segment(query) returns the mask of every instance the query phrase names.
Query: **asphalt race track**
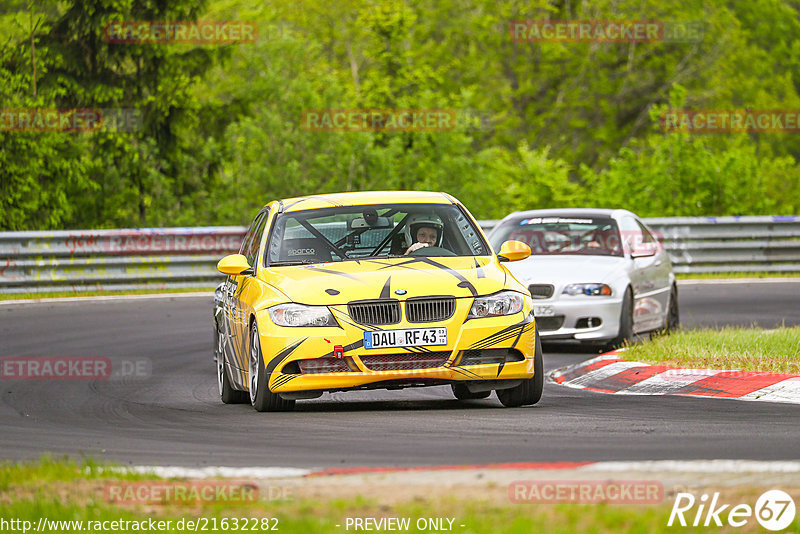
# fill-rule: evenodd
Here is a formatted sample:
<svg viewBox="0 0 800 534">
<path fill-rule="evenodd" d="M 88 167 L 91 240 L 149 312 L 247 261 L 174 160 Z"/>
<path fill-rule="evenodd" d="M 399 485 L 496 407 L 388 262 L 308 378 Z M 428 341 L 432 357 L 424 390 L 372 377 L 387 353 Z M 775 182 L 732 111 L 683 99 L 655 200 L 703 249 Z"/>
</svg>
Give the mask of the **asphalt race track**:
<svg viewBox="0 0 800 534">
<path fill-rule="evenodd" d="M 113 362 L 138 361 L 153 366 L 148 376 L 92 381 L 0 381 L 0 458 L 29 460 L 45 453 L 112 460 L 133 465 L 346 467 L 469 464 L 504 462 L 694 459 L 741 459 L 774 460 L 796 459 L 800 450 L 800 406 L 719 399 L 603 395 L 547 384 L 542 401 L 534 407 L 504 410 L 495 398 L 461 403 L 452 398 L 449 388 L 342 393 L 298 403 L 295 413 L 258 413 L 246 405 L 224 405 L 219 401 L 211 352 L 211 296 L 87 302 L 0 305 L 0 356 L 105 356 Z M 682 285 L 680 291 L 681 315 L 685 326 L 733 324 L 771 326 L 800 324 L 800 281 L 788 282 Z M 549 370 L 595 356 L 564 345 L 545 348 L 545 366 Z"/>
</svg>

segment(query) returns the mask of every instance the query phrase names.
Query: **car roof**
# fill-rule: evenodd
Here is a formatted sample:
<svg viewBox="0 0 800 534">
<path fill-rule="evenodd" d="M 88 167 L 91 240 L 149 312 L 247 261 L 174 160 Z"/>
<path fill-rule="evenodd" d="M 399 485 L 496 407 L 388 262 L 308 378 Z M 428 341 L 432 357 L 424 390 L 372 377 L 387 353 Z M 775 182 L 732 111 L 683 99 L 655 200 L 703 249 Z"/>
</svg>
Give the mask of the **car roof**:
<svg viewBox="0 0 800 534">
<path fill-rule="evenodd" d="M 277 201 L 285 212 L 296 211 L 310 209 L 327 208 L 333 206 L 353 206 L 375 204 L 414 204 L 418 203 L 439 204 L 450 204 L 458 202 L 452 196 L 441 192 L 415 191 L 368 191 L 364 192 L 348 192 L 314 195 L 290 198 Z"/>
<path fill-rule="evenodd" d="M 504 219 L 523 217 L 603 217 L 615 218 L 624 215 L 630 215 L 635 217 L 637 216 L 628 210 L 620 209 L 586 208 L 562 208 L 558 209 L 544 209 L 521 211 L 514 212 L 506 216 Z"/>
</svg>

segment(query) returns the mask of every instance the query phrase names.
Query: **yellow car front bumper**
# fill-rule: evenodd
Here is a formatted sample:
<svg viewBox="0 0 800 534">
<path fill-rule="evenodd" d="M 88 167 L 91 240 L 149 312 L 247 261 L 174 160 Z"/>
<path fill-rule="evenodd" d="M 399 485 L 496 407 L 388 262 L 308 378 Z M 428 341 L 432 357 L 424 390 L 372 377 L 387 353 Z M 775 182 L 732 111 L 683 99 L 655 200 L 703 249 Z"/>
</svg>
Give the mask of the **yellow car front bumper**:
<svg viewBox="0 0 800 534">
<path fill-rule="evenodd" d="M 535 320 L 528 309 L 510 316 L 466 319 L 472 299 L 459 299 L 455 314 L 446 321 L 424 324 L 403 322 L 380 328 L 355 324 L 347 314 L 346 306 L 332 306 L 331 310 L 342 327 L 311 327 L 297 328 L 276 326 L 265 312 L 257 317 L 269 388 L 273 393 L 338 390 L 408 383 L 418 385 L 454 382 L 528 379 L 543 370 L 534 368 L 535 340 Z M 364 347 L 364 331 L 371 331 L 421 327 L 446 327 L 448 344 L 440 346 L 368 349 Z M 482 363 L 482 358 L 494 359 L 493 363 Z M 341 353 L 337 355 L 336 347 L 341 347 Z"/>
</svg>

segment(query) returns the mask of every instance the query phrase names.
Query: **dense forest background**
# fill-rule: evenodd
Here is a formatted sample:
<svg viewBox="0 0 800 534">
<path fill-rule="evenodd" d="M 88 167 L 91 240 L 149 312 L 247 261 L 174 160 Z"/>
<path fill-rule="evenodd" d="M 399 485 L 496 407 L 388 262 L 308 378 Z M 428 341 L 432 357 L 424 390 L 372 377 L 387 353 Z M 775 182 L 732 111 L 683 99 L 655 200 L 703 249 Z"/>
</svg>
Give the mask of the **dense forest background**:
<svg viewBox="0 0 800 534">
<path fill-rule="evenodd" d="M 0 230 L 246 224 L 258 207 L 275 198 L 336 191 L 414 189 L 447 191 L 462 200 L 478 218 L 498 218 L 515 209 L 568 206 L 625 207 L 643 216 L 800 214 L 800 134 L 785 133 L 688 134 L 662 132 L 657 117 L 666 109 L 800 109 L 800 1 L 556 0 L 293 0 L 289 1 L 79 0 L 55 1 L 3 0 L 0 10 L 0 109 L 53 108 L 138 109 L 143 120 L 135 132 L 0 132 Z M 507 27 L 512 20 L 562 19 L 700 21 L 705 29 L 701 40 L 646 43 L 514 43 Z M 256 43 L 215 46 L 110 44 L 103 37 L 108 22 L 124 20 L 199 20 L 256 21 L 259 29 Z M 312 132 L 300 128 L 302 110 L 322 108 L 445 108 L 459 111 L 459 127 L 449 132 Z"/>
</svg>

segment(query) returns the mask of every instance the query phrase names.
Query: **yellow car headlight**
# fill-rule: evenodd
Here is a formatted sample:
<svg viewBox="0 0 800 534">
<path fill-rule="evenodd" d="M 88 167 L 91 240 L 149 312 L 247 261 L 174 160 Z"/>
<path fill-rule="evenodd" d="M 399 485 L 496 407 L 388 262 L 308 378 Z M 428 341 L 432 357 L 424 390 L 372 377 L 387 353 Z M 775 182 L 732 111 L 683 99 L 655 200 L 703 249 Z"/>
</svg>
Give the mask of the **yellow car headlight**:
<svg viewBox="0 0 800 534">
<path fill-rule="evenodd" d="M 512 291 L 502 291 L 488 296 L 475 298 L 469 314 L 469 318 L 493 317 L 497 316 L 512 315 L 519 312 L 523 309 L 525 301 L 525 296 L 520 293 Z"/>
<path fill-rule="evenodd" d="M 271 319 L 277 326 L 298 327 L 312 327 L 339 326 L 330 311 L 326 306 L 310 306 L 290 303 L 277 305 L 272 307 L 268 310 Z"/>
</svg>

